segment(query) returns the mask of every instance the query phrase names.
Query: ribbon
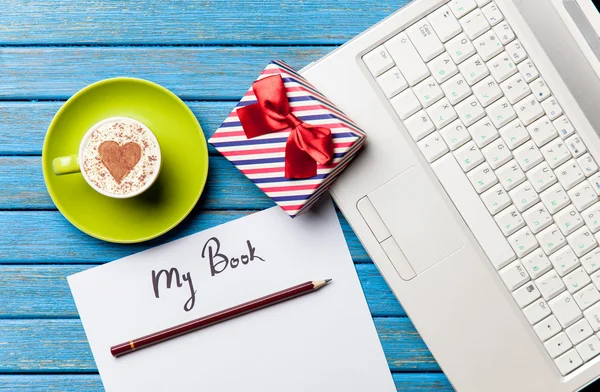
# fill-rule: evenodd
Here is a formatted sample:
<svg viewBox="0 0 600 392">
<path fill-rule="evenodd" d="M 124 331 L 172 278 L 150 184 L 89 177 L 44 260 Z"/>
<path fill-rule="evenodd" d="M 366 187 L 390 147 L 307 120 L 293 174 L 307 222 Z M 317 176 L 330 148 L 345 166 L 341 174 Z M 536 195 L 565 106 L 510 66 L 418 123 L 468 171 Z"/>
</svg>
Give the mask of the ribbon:
<svg viewBox="0 0 600 392">
<path fill-rule="evenodd" d="M 324 164 L 329 163 L 333 157 L 333 142 L 331 129 L 323 127 L 313 126 L 302 121 L 292 114 L 281 75 L 277 74 L 255 81 L 252 86 L 253 90 L 258 102 L 238 109 L 237 113 L 244 131 L 248 139 L 275 132 L 291 131 L 286 143 L 285 156 L 285 177 L 298 179 L 314 177 L 317 173 L 317 163 Z"/>
</svg>

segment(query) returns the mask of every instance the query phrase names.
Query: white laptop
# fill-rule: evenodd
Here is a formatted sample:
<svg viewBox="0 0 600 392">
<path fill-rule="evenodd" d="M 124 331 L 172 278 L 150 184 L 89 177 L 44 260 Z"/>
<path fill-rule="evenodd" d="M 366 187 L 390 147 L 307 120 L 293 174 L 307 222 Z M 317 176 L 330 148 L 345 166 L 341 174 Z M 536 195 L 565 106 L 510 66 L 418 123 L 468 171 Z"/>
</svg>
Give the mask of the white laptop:
<svg viewBox="0 0 600 392">
<path fill-rule="evenodd" d="M 600 109 L 599 14 L 590 0 L 416 0 L 306 69 L 302 73 L 368 132 L 367 146 L 332 188 L 334 198 L 454 387 L 460 391 L 571 391 L 581 389 L 600 376 L 600 175 Z"/>
</svg>

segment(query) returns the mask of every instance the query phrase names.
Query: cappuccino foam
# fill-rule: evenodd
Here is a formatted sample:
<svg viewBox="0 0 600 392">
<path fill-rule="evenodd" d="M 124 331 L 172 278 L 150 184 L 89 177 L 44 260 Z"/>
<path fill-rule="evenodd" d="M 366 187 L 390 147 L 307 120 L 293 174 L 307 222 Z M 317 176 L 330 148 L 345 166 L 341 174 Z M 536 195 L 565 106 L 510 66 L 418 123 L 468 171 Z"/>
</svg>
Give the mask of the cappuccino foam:
<svg viewBox="0 0 600 392">
<path fill-rule="evenodd" d="M 152 182 L 160 169 L 160 149 L 153 135 L 139 122 L 129 119 L 117 119 L 101 125 L 90 133 L 83 150 L 81 167 L 89 181 L 96 187 L 106 193 L 117 196 L 124 196 L 135 193 L 144 188 L 148 182 Z"/>
</svg>

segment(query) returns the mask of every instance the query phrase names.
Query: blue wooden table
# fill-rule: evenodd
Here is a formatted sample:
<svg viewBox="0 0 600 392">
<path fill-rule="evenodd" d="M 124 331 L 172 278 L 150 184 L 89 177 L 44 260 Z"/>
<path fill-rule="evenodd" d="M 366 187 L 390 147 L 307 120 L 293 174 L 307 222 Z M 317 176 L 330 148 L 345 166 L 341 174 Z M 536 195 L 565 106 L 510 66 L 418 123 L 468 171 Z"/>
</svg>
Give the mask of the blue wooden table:
<svg viewBox="0 0 600 392">
<path fill-rule="evenodd" d="M 100 391 L 102 385 L 66 281 L 66 276 L 173 239 L 270 207 L 274 204 L 211 148 L 209 181 L 201 200 L 189 218 L 169 234 L 149 243 L 125 246 L 106 243 L 91 238 L 71 226 L 55 208 L 45 189 L 40 164 L 41 149 L 45 132 L 54 114 L 71 95 L 88 84 L 108 77 L 131 76 L 148 79 L 167 87 L 185 100 L 199 120 L 208 138 L 270 59 L 283 59 L 298 69 L 320 57 L 402 6 L 407 0 L 176 0 L 129 1 L 1 0 L 0 5 L 0 228 L 0 389 L 31 391 Z M 340 216 L 357 271 L 398 390 L 452 390 L 450 385 L 402 309 L 344 219 Z"/>
</svg>

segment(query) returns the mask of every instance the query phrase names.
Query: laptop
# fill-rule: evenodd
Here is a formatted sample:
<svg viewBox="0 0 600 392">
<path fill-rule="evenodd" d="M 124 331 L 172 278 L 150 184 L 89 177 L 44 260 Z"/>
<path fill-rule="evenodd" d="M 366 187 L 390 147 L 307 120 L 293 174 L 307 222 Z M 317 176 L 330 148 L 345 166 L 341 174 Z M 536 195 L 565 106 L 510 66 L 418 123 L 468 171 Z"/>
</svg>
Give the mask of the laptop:
<svg viewBox="0 0 600 392">
<path fill-rule="evenodd" d="M 305 69 L 302 74 L 367 131 L 367 146 L 331 188 L 333 197 L 453 386 L 459 391 L 573 391 L 585 387 L 600 375 L 600 141 L 600 80 L 599 43 L 600 15 L 590 0 L 416 0 Z"/>
</svg>

